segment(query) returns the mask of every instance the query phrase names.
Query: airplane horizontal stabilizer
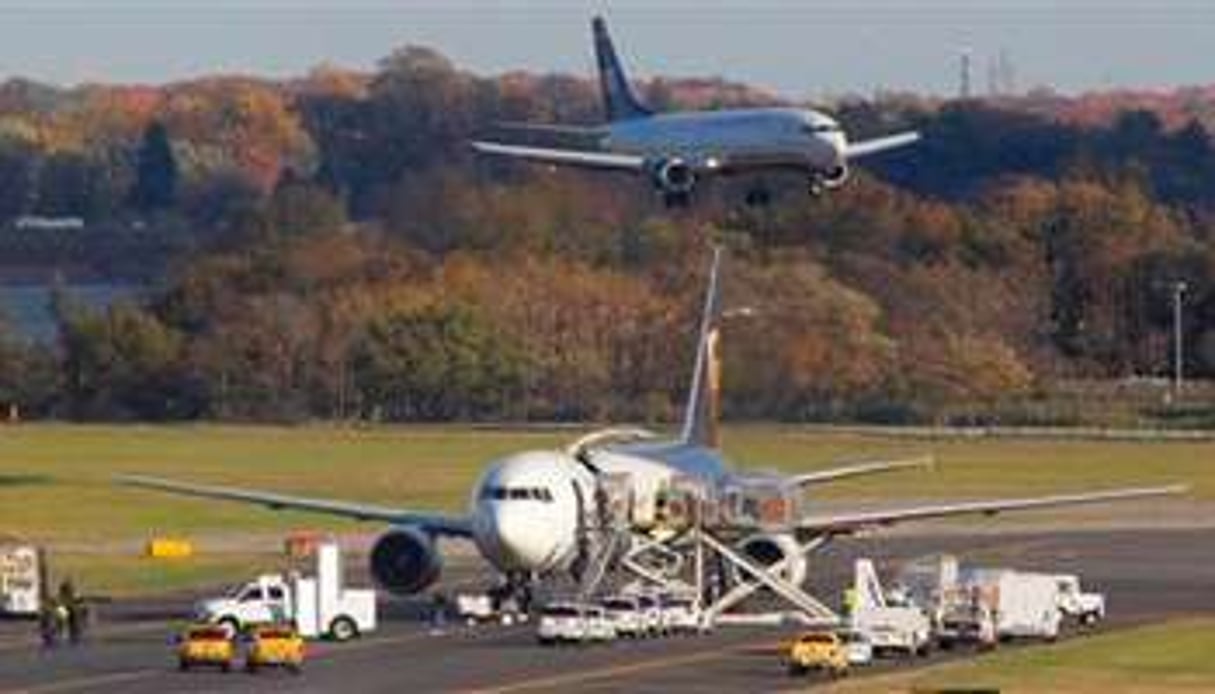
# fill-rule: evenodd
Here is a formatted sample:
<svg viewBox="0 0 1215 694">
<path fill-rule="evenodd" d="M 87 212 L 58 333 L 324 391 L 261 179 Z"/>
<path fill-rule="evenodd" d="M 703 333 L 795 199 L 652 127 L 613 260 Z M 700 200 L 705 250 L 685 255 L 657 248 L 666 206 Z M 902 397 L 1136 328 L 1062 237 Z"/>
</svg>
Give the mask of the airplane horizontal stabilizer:
<svg viewBox="0 0 1215 694">
<path fill-rule="evenodd" d="M 858 463 L 843 467 L 834 468 L 795 475 L 789 479 L 793 484 L 801 486 L 825 483 L 847 478 L 883 473 L 913 468 L 932 468 L 935 459 L 929 455 L 907 459 L 883 461 L 873 461 Z"/>
</svg>

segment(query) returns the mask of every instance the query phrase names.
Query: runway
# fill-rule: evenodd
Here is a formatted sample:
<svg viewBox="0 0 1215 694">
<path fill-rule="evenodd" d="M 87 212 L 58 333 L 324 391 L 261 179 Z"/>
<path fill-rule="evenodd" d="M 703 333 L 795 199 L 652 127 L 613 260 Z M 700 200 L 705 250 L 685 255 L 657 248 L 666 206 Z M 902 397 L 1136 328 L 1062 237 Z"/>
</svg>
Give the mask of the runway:
<svg viewBox="0 0 1215 694">
<path fill-rule="evenodd" d="M 583 647 L 546 648 L 536 645 L 530 626 L 468 628 L 451 624 L 442 634 L 432 634 L 430 625 L 419 619 L 422 601 L 386 603 L 380 632 L 350 644 L 316 643 L 303 674 L 261 673 L 176 672 L 169 642 L 171 623 L 189 613 L 190 595 L 171 600 L 125 602 L 104 608 L 104 624 L 87 645 L 43 653 L 35 644 L 32 624 L 0 623 L 0 691 L 53 692 L 269 691 L 328 692 L 467 691 L 673 691 L 687 692 L 771 690 L 797 684 L 786 677 L 774 649 L 776 642 L 797 630 L 721 627 L 712 635 Z M 1187 530 L 1117 530 L 966 537 L 955 534 L 882 537 L 841 541 L 827 548 L 813 564 L 811 584 L 822 596 L 837 597 L 856 555 L 872 556 L 881 565 L 933 552 L 950 551 L 973 563 L 1080 573 L 1088 586 L 1108 593 L 1110 620 L 1103 630 L 1211 610 L 1209 597 L 1215 593 L 1215 563 L 1199 560 L 1215 543 L 1215 529 Z M 449 583 L 468 580 L 479 573 L 472 565 L 454 567 L 446 579 Z M 914 666 L 915 662 L 882 665 L 873 671 Z"/>
</svg>

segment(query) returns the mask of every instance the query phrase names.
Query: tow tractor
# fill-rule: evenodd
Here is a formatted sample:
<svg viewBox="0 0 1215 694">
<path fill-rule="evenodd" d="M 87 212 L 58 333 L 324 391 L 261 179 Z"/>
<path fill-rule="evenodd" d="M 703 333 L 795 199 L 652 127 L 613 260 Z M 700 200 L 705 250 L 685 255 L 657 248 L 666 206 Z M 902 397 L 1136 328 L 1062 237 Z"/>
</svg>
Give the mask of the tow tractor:
<svg viewBox="0 0 1215 694">
<path fill-rule="evenodd" d="M 252 581 L 234 588 L 225 597 L 202 601 L 196 607 L 196 617 L 201 621 L 225 626 L 232 635 L 238 633 L 253 625 L 293 622 L 301 635 L 306 638 L 328 637 L 336 641 L 344 641 L 374 630 L 376 626 L 376 602 L 374 589 L 346 589 L 342 584 L 341 558 L 337 543 L 327 542 L 317 546 L 316 577 L 308 577 L 298 574 L 265 574 Z"/>
</svg>

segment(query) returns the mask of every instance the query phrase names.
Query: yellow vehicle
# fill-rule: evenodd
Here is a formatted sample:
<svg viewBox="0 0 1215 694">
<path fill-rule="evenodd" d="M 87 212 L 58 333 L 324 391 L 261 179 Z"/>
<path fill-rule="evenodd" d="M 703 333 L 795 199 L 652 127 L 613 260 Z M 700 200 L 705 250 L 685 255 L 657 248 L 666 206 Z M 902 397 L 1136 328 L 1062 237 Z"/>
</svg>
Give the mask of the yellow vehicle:
<svg viewBox="0 0 1215 694">
<path fill-rule="evenodd" d="M 848 673 L 849 665 L 846 646 L 838 635 L 829 631 L 815 631 L 802 634 L 790 644 L 787 656 L 787 666 L 790 675 L 802 675 L 811 670 L 821 670 L 833 677 L 841 677 Z"/>
<path fill-rule="evenodd" d="M 249 643 L 245 661 L 246 670 L 252 674 L 262 667 L 282 667 L 297 675 L 301 670 L 305 656 L 305 647 L 304 640 L 293 627 L 281 625 L 263 625 L 253 627 L 249 634 Z"/>
<path fill-rule="evenodd" d="M 236 657 L 236 646 L 228 629 L 222 626 L 212 625 L 196 625 L 187 628 L 177 639 L 177 650 L 179 669 L 184 671 L 198 665 L 218 666 L 222 671 L 229 671 Z"/>
</svg>

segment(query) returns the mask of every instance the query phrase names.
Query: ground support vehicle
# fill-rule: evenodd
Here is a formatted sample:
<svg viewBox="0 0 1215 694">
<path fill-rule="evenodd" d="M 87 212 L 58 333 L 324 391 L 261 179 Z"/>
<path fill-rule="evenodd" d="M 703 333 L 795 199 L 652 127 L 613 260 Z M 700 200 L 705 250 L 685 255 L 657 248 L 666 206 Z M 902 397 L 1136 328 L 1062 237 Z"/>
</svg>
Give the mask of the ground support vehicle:
<svg viewBox="0 0 1215 694">
<path fill-rule="evenodd" d="M 231 634 L 236 634 L 254 625 L 293 622 L 304 638 L 328 637 L 340 642 L 376 629 L 376 602 L 374 590 L 345 589 L 342 584 L 340 551 L 335 543 L 324 543 L 317 547 L 316 576 L 266 574 L 231 591 L 226 597 L 203 601 L 195 607 L 198 620 L 226 626 Z"/>
<path fill-rule="evenodd" d="M 0 616 L 29 617 L 36 617 L 42 608 L 41 598 L 45 589 L 45 566 L 43 554 L 38 548 L 32 545 L 6 541 L 0 538 Z"/>
<path fill-rule="evenodd" d="M 791 643 L 786 654 L 786 665 L 788 673 L 792 676 L 803 675 L 811 671 L 822 671 L 833 677 L 841 677 L 848 674 L 849 668 L 848 650 L 843 640 L 836 634 L 830 631 L 814 631 L 802 634 Z"/>
<path fill-rule="evenodd" d="M 247 672 L 254 673 L 263 668 L 272 667 L 282 667 L 296 675 L 301 672 L 305 656 L 305 644 L 303 639 L 291 625 L 260 625 L 251 628 L 247 636 L 248 643 L 245 656 L 245 668 Z"/>
<path fill-rule="evenodd" d="M 236 644 L 232 635 L 225 627 L 212 624 L 198 624 L 188 627 L 177 639 L 177 656 L 179 669 L 185 671 L 197 666 L 214 666 L 225 672 L 230 670 L 237 656 Z"/>
<path fill-rule="evenodd" d="M 537 625 L 537 640 L 542 644 L 602 642 L 613 641 L 617 636 L 617 632 L 614 624 L 602 606 L 591 604 L 565 603 L 554 603 L 545 607 L 541 612 Z"/>
<path fill-rule="evenodd" d="M 913 604 L 893 604 L 888 598 L 879 580 L 872 561 L 862 558 L 855 562 L 851 604 L 848 611 L 848 623 L 849 629 L 862 635 L 870 644 L 875 654 L 896 653 L 910 656 L 927 654 L 932 644 L 932 624 L 927 614 L 919 607 Z"/>
<path fill-rule="evenodd" d="M 972 596 L 971 600 L 989 609 L 994 618 L 996 635 L 1003 640 L 1018 638 L 1037 638 L 1053 641 L 1058 637 L 1062 617 L 1059 607 L 1059 594 L 1057 580 L 1051 575 L 1021 572 L 1008 569 L 966 569 L 959 576 L 960 587 Z"/>
<path fill-rule="evenodd" d="M 843 631 L 839 635 L 844 645 L 849 666 L 861 666 L 870 664 L 874 658 L 874 649 L 868 638 L 864 633 L 855 631 Z"/>
<path fill-rule="evenodd" d="M 935 636 L 937 644 L 940 648 L 948 650 L 960 646 L 974 646 L 982 650 L 994 648 L 998 645 L 998 641 L 994 616 L 986 605 L 978 601 L 956 600 L 939 613 Z"/>
<path fill-rule="evenodd" d="M 600 603 L 608 619 L 612 623 L 617 634 L 622 637 L 631 638 L 643 638 L 656 634 L 658 630 L 658 618 L 656 610 L 644 607 L 641 600 L 635 596 L 621 595 L 605 598 Z"/>
<path fill-rule="evenodd" d="M 658 604 L 664 631 L 669 634 L 690 634 L 699 633 L 704 630 L 701 613 L 694 599 L 685 597 L 662 594 L 658 596 Z"/>
<path fill-rule="evenodd" d="M 1079 577 L 1074 574 L 1054 574 L 1058 592 L 1057 596 L 1059 609 L 1064 618 L 1082 626 L 1092 626 L 1104 619 L 1106 607 L 1105 595 L 1101 593 L 1084 591 L 1081 586 Z"/>
</svg>

